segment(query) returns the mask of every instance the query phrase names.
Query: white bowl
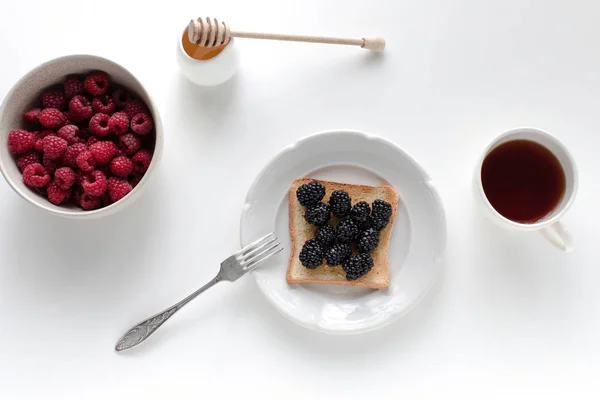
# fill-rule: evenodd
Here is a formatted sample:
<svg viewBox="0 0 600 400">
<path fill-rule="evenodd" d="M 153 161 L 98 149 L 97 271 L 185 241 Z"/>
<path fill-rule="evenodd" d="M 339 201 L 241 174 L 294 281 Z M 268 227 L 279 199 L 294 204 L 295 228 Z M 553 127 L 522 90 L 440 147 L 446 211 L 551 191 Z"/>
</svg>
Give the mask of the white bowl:
<svg viewBox="0 0 600 400">
<path fill-rule="evenodd" d="M 25 200 L 43 210 L 55 215 L 78 219 L 95 218 L 112 214 L 124 208 L 135 201 L 146 188 L 160 161 L 163 149 L 164 133 L 158 110 L 150 96 L 135 76 L 122 66 L 110 60 L 101 57 L 89 55 L 72 55 L 54 59 L 40 65 L 23 76 L 10 90 L 0 106 L 0 170 L 11 187 Z M 31 108 L 45 88 L 62 82 L 67 74 L 83 74 L 93 70 L 102 70 L 109 74 L 112 81 L 126 87 L 140 97 L 149 107 L 153 116 L 156 131 L 155 148 L 153 158 L 149 168 L 140 182 L 129 194 L 120 200 L 104 208 L 88 211 L 82 210 L 73 206 L 57 206 L 51 203 L 44 197 L 24 185 L 21 174 L 18 169 L 12 156 L 8 151 L 7 138 L 10 131 L 24 126 L 23 113 Z"/>
</svg>

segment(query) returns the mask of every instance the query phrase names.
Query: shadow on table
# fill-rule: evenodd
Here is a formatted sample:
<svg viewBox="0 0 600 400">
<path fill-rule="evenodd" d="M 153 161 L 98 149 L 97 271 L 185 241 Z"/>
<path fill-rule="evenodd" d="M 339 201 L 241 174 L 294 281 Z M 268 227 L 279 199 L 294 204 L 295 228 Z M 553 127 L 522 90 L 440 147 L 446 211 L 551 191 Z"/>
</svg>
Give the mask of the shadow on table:
<svg viewBox="0 0 600 400">
<path fill-rule="evenodd" d="M 174 103 L 177 107 L 176 112 L 181 113 L 177 117 L 179 123 L 189 127 L 192 131 L 203 123 L 204 119 L 209 119 L 212 123 L 219 124 L 224 123 L 227 119 L 231 117 L 231 109 L 233 109 L 235 96 L 239 89 L 240 83 L 240 79 L 237 74 L 222 85 L 211 87 L 205 87 L 196 85 L 180 74 L 179 74 L 175 82 L 175 87 L 172 94 Z"/>
<path fill-rule="evenodd" d="M 3 265 L 4 270 L 9 270 L 17 283 L 29 289 L 22 296 L 35 296 L 40 307 L 49 303 L 62 306 L 69 306 L 73 312 L 85 312 L 85 306 L 92 306 L 87 312 L 94 312 L 99 304 L 117 304 L 131 292 L 131 284 L 147 274 L 146 251 L 156 239 L 155 226 L 164 226 L 161 220 L 159 194 L 160 179 L 155 179 L 137 201 L 125 209 L 110 216 L 89 220 L 73 220 L 50 215 L 38 210 L 15 196 L 3 204 L 11 209 L 3 219 L 4 228 L 7 232 L 4 251 L 13 251 L 19 253 L 11 257 L 12 265 Z"/>
<path fill-rule="evenodd" d="M 576 265 L 571 265 L 573 258 L 556 249 L 542 238 L 538 232 L 512 232 L 499 227 L 473 210 L 471 229 L 472 243 L 468 251 L 470 259 L 480 261 L 464 263 L 469 267 L 463 272 L 469 275 L 476 296 L 474 300 L 482 314 L 484 309 L 487 314 L 496 316 L 496 321 L 505 318 L 507 322 L 522 320 L 523 324 L 538 323 L 552 320 L 570 312 L 574 301 L 578 296 L 575 288 L 579 273 Z"/>
</svg>

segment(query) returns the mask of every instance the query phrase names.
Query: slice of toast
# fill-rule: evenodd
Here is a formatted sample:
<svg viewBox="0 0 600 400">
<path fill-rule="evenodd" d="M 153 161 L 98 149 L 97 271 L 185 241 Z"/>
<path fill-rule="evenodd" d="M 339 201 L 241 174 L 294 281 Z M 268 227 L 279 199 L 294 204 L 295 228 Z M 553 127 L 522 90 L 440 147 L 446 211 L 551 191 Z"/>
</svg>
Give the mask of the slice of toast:
<svg viewBox="0 0 600 400">
<path fill-rule="evenodd" d="M 370 272 L 355 281 L 348 281 L 341 266 L 331 267 L 324 263 L 315 269 L 310 269 L 303 266 L 299 260 L 299 254 L 304 244 L 307 240 L 315 237 L 317 227 L 306 222 L 304 218 L 305 208 L 297 200 L 296 191 L 300 186 L 313 180 L 312 178 L 303 178 L 294 181 L 289 190 L 289 230 L 292 246 L 287 272 L 287 280 L 289 284 L 310 282 L 314 283 L 362 286 L 377 289 L 383 289 L 389 286 L 390 276 L 388 258 L 388 246 L 398 207 L 398 194 L 392 186 L 374 186 L 357 185 L 318 180 L 326 189 L 326 195 L 322 201 L 328 203 L 331 193 L 336 190 L 344 190 L 350 195 L 353 205 L 363 200 L 370 204 L 378 198 L 392 204 L 393 213 L 387 226 L 380 233 L 380 238 L 378 246 L 371 254 L 375 265 Z M 331 224 L 337 224 L 338 219 L 332 216 Z"/>
</svg>

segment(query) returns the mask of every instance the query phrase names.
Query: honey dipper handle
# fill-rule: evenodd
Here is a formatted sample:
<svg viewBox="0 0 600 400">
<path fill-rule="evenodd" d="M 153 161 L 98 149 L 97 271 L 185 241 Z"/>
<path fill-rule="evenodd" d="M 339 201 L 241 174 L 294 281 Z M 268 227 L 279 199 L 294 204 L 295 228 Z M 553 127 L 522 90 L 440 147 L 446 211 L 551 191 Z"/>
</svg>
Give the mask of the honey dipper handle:
<svg viewBox="0 0 600 400">
<path fill-rule="evenodd" d="M 258 39 L 288 41 L 303 42 L 346 45 L 350 45 L 359 46 L 363 48 L 377 52 L 383 51 L 385 47 L 385 39 L 382 37 L 377 37 L 357 39 L 341 38 L 315 36 L 293 35 L 281 34 L 263 33 L 236 31 L 230 31 L 230 37 Z"/>
</svg>

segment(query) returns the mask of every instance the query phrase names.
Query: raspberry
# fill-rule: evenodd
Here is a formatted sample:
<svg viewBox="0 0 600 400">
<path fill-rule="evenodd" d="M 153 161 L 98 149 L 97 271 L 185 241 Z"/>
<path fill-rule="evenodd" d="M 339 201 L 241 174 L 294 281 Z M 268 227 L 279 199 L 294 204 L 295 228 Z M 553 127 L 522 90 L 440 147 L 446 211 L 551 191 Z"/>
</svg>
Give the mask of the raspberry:
<svg viewBox="0 0 600 400">
<path fill-rule="evenodd" d="M 67 148 L 64 154 L 62 159 L 65 166 L 73 168 L 77 167 L 76 159 L 79 154 L 83 151 L 87 150 L 87 146 L 82 143 L 75 143 Z"/>
<path fill-rule="evenodd" d="M 100 208 L 102 206 L 102 202 L 101 198 L 91 196 L 85 192 L 80 195 L 79 202 L 80 207 L 84 210 L 92 210 Z"/>
<path fill-rule="evenodd" d="M 57 131 L 57 136 L 65 140 L 70 145 L 77 143 L 79 140 L 79 129 L 77 126 L 73 125 L 65 125 Z"/>
<path fill-rule="evenodd" d="M 140 135 L 146 135 L 152 130 L 153 126 L 153 122 L 149 115 L 145 113 L 138 113 L 131 118 L 131 130 L 136 133 Z"/>
<path fill-rule="evenodd" d="M 103 72 L 99 71 L 90 74 L 85 78 L 84 83 L 84 90 L 91 95 L 96 96 L 106 94 L 110 87 L 110 80 L 107 74 Z"/>
<path fill-rule="evenodd" d="M 107 95 L 100 95 L 102 96 L 97 96 L 93 98 L 92 103 L 92 108 L 94 112 L 99 113 L 112 114 L 116 110 L 116 106 L 112 98 Z"/>
<path fill-rule="evenodd" d="M 55 108 L 46 108 L 41 111 L 39 120 L 41 125 L 46 128 L 51 129 L 56 129 L 62 126 L 64 122 L 65 118 L 63 114 L 59 109 Z"/>
<path fill-rule="evenodd" d="M 108 124 L 110 131 L 114 133 L 118 136 L 124 133 L 126 133 L 129 127 L 129 116 L 124 112 L 115 112 L 110 118 Z"/>
<path fill-rule="evenodd" d="M 115 151 L 115 157 L 124 156 L 125 156 L 125 152 L 121 149 L 117 147 Z"/>
<path fill-rule="evenodd" d="M 80 122 L 89 118 L 94 114 L 93 109 L 90 102 L 85 96 L 81 95 L 76 95 L 70 100 L 69 105 L 69 115 L 72 120 Z"/>
<path fill-rule="evenodd" d="M 62 121 L 61 127 L 68 125 L 72 125 L 72 123 L 70 118 L 68 112 L 63 112 L 63 123 Z"/>
<path fill-rule="evenodd" d="M 90 151 L 88 150 L 84 150 L 79 153 L 76 158 L 76 162 L 77 166 L 81 171 L 88 172 L 93 170 L 95 166 L 95 161 Z"/>
<path fill-rule="evenodd" d="M 90 136 L 87 141 L 87 145 L 88 147 L 96 143 L 100 142 L 100 141 L 97 137 L 91 136 Z"/>
<path fill-rule="evenodd" d="M 65 96 L 63 92 L 59 90 L 50 90 L 42 93 L 41 98 L 42 104 L 44 108 L 49 108 L 64 109 L 67 105 Z"/>
<path fill-rule="evenodd" d="M 125 196 L 132 190 L 132 186 L 130 185 L 128 181 L 118 178 L 112 177 L 108 179 L 108 190 L 110 199 L 112 202 L 116 202 Z"/>
<path fill-rule="evenodd" d="M 38 164 L 41 162 L 41 158 L 40 154 L 34 151 L 28 151 L 30 152 L 24 154 L 20 156 L 16 159 L 16 164 L 20 172 L 24 172 L 23 171 L 28 165 L 36 163 Z"/>
<path fill-rule="evenodd" d="M 110 117 L 109 115 L 102 113 L 96 113 L 91 119 L 89 123 L 89 127 L 92 133 L 98 136 L 107 136 L 110 132 L 108 124 Z"/>
<path fill-rule="evenodd" d="M 110 170 L 110 165 L 106 165 L 98 166 L 97 164 L 96 169 L 97 170 L 101 172 L 108 178 L 112 176 L 112 174 Z"/>
<path fill-rule="evenodd" d="M 80 207 L 81 207 L 81 197 L 83 193 L 83 191 L 80 187 L 76 186 L 75 185 L 72 192 L 73 200 L 74 204 Z"/>
<path fill-rule="evenodd" d="M 81 185 L 85 193 L 93 197 L 100 197 L 106 192 L 108 185 L 107 179 L 103 173 L 97 170 L 95 170 L 87 174 L 82 176 L 81 181 Z"/>
<path fill-rule="evenodd" d="M 113 159 L 110 164 L 110 170 L 112 174 L 118 177 L 125 178 L 132 173 L 133 169 L 133 164 L 131 160 L 124 156 L 120 156 Z"/>
<path fill-rule="evenodd" d="M 76 180 L 76 174 L 71 168 L 67 167 L 61 167 L 56 170 L 54 174 L 54 181 L 58 186 L 60 188 L 64 190 L 68 190 L 72 187 Z"/>
<path fill-rule="evenodd" d="M 102 207 L 107 206 L 113 203 L 113 202 L 110 197 L 109 193 L 108 189 L 100 199 L 102 204 Z"/>
<path fill-rule="evenodd" d="M 83 141 L 84 142 L 91 136 L 91 132 L 88 125 L 87 124 L 84 126 L 79 126 L 79 136 Z"/>
<path fill-rule="evenodd" d="M 42 163 L 47 172 L 51 175 L 55 173 L 55 170 L 61 167 L 61 160 L 60 158 L 56 159 L 47 158 L 44 154 L 43 159 L 43 163 Z"/>
<path fill-rule="evenodd" d="M 47 189 L 47 193 L 48 199 L 52 204 L 58 205 L 66 201 L 70 198 L 70 191 L 61 189 L 55 182 L 49 182 Z"/>
<path fill-rule="evenodd" d="M 84 89 L 83 85 L 83 81 L 77 76 L 68 76 L 65 80 L 63 86 L 65 95 L 67 99 L 71 99 L 77 95 L 83 94 Z"/>
<path fill-rule="evenodd" d="M 110 141 L 101 141 L 90 145 L 89 149 L 97 165 L 104 165 L 110 162 L 114 156 L 116 149 L 114 143 Z"/>
<path fill-rule="evenodd" d="M 63 155 L 66 150 L 68 146 L 67 141 L 57 136 L 52 135 L 48 135 L 43 139 L 43 143 L 44 157 L 50 159 L 57 159 Z"/>
<path fill-rule="evenodd" d="M 34 134 L 30 132 L 23 130 L 11 130 L 8 135 L 8 148 L 10 153 L 14 155 L 22 154 L 28 152 L 33 147 L 34 143 Z"/>
<path fill-rule="evenodd" d="M 41 109 L 39 108 L 35 108 L 28 111 L 23 114 L 24 119 L 28 122 L 38 124 L 39 122 L 39 118 L 41 113 Z"/>
<path fill-rule="evenodd" d="M 137 99 L 133 99 L 124 104 L 124 112 L 131 118 L 133 118 L 136 114 L 143 113 L 148 113 L 148 110 L 146 106 L 141 100 Z"/>
<path fill-rule="evenodd" d="M 40 132 L 36 132 L 34 136 L 34 149 L 40 153 L 43 153 L 43 140 L 45 137 L 50 135 L 55 136 L 54 132 L 50 130 L 43 130 Z"/>
<path fill-rule="evenodd" d="M 129 177 L 128 181 L 133 188 L 135 188 L 141 180 L 143 178 L 143 174 L 138 173 L 134 173 Z"/>
<path fill-rule="evenodd" d="M 140 138 L 135 135 L 131 133 L 127 133 L 119 137 L 119 147 L 124 151 L 126 155 L 132 155 L 136 153 L 141 147 L 141 142 Z"/>
<path fill-rule="evenodd" d="M 124 107 L 126 103 L 132 100 L 132 96 L 131 95 L 127 90 L 121 87 L 120 87 L 115 90 L 114 90 L 112 94 L 112 98 L 117 107 L 122 108 Z"/>
<path fill-rule="evenodd" d="M 142 149 L 133 155 L 132 160 L 135 171 L 141 173 L 145 173 L 150 165 L 152 158 L 152 154 L 148 150 Z"/>
<path fill-rule="evenodd" d="M 81 180 L 83 176 L 84 175 L 87 173 L 80 170 L 74 170 L 76 175 L 75 184 L 76 187 L 80 187 L 81 185 Z"/>
<path fill-rule="evenodd" d="M 30 187 L 39 188 L 46 186 L 50 182 L 51 178 L 50 174 L 46 170 L 42 165 L 38 163 L 28 165 L 23 172 L 23 180 L 24 184 Z"/>
</svg>

